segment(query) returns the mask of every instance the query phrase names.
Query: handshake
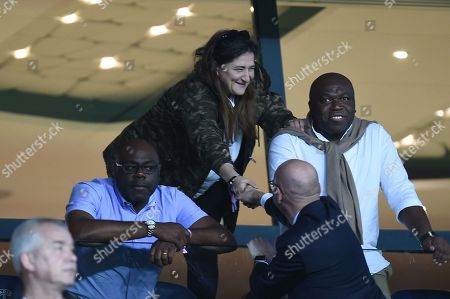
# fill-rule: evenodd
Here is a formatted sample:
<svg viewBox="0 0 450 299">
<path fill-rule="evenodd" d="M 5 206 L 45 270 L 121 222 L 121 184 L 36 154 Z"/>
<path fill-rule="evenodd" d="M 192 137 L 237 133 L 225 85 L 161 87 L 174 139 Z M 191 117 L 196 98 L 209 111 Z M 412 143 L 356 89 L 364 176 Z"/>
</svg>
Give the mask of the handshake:
<svg viewBox="0 0 450 299">
<path fill-rule="evenodd" d="M 244 178 L 244 179 L 237 182 L 234 182 L 232 186 L 232 190 L 235 195 L 237 200 L 241 201 L 246 207 L 254 209 L 260 205 L 260 201 L 264 193 L 257 188 L 255 183 L 250 180 Z"/>
</svg>

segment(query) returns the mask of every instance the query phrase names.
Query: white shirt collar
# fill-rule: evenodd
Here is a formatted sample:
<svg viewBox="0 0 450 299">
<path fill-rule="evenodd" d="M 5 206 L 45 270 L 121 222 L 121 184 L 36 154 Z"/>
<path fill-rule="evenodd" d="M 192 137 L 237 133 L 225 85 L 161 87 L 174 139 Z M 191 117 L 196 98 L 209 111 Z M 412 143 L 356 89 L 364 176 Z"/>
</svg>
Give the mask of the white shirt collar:
<svg viewBox="0 0 450 299">
<path fill-rule="evenodd" d="M 314 133 L 320 140 L 327 142 L 328 142 L 330 141 L 326 138 L 320 133 L 315 130 L 314 125 L 312 122 L 311 126 Z M 345 136 L 352 126 L 352 123 L 343 135 L 340 140 Z"/>
<path fill-rule="evenodd" d="M 228 99 L 233 108 L 235 107 L 235 98 L 232 94 L 229 98 L 228 96 Z"/>
<path fill-rule="evenodd" d="M 292 224 L 293 226 L 297 221 L 297 219 L 300 213 L 300 211 L 294 216 Z"/>
</svg>

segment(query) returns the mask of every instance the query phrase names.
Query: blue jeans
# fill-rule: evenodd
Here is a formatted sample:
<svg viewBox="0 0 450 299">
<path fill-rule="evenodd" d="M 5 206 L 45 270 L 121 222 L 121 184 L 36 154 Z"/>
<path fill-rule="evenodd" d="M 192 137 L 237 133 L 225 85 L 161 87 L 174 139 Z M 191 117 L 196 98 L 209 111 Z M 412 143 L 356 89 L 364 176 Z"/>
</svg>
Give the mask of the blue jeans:
<svg viewBox="0 0 450 299">
<path fill-rule="evenodd" d="M 165 282 L 158 282 L 155 289 L 155 294 L 159 295 L 159 299 L 197 299 L 197 297 L 190 291 L 186 288 L 182 286 Z"/>
<path fill-rule="evenodd" d="M 158 299 L 164 299 L 197 299 L 195 295 L 190 291 L 186 288 L 182 286 L 165 282 L 157 282 L 154 293 Z M 79 299 L 78 295 L 73 294 L 68 291 L 66 291 L 64 295 L 64 299 Z M 140 298 L 143 299 L 149 299 L 153 297 L 150 293 L 146 298 Z"/>
</svg>

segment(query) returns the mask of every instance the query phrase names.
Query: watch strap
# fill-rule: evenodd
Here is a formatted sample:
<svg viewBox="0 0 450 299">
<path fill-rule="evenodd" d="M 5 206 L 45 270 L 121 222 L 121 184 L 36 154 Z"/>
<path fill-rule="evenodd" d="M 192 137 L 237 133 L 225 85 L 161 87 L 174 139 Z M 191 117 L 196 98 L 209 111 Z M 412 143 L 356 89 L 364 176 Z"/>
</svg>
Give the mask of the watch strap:
<svg viewBox="0 0 450 299">
<path fill-rule="evenodd" d="M 150 220 L 145 221 L 145 223 L 147 227 L 147 235 L 148 237 L 152 237 L 156 228 L 156 223 L 155 221 L 150 219 Z"/>
<path fill-rule="evenodd" d="M 254 261 L 255 263 L 262 262 L 268 264 L 268 262 L 266 256 L 262 255 L 257 255 L 256 257 L 255 255 Z"/>
<path fill-rule="evenodd" d="M 425 233 L 419 237 L 418 238 L 421 244 L 427 239 L 431 237 L 431 238 L 436 237 L 436 235 L 434 231 L 429 231 Z"/>
</svg>

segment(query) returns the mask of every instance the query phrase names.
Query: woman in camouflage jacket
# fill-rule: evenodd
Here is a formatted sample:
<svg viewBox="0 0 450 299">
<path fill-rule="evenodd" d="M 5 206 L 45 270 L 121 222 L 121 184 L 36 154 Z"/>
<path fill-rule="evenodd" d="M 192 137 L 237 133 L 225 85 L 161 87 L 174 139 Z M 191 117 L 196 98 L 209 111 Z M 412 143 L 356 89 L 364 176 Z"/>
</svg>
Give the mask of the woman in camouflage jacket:
<svg viewBox="0 0 450 299">
<path fill-rule="evenodd" d="M 238 213 L 237 202 L 231 200 L 233 192 L 239 192 L 249 185 L 255 186 L 253 182 L 242 176 L 251 157 L 257 136 L 255 126 L 261 126 L 270 138 L 280 129 L 294 119 L 291 112 L 285 108 L 280 97 L 268 91 L 270 79 L 263 69 L 256 64 L 257 47 L 246 31 L 226 30 L 215 33 L 206 44 L 195 51 L 196 62 L 192 73 L 167 90 L 154 106 L 148 112 L 125 128 L 121 134 L 105 149 L 104 155 L 109 175 L 113 166 L 114 148 L 120 138 L 140 138 L 148 141 L 156 146 L 161 162 L 160 184 L 176 186 L 195 201 L 203 210 L 219 222 L 223 219 L 227 228 L 234 232 Z M 188 255 L 188 264 L 190 270 L 194 267 L 201 270 L 203 278 L 194 277 L 201 274 L 189 271 L 188 284 L 199 298 L 214 298 L 217 285 L 217 256 L 203 252 L 199 253 L 202 257 L 196 258 L 197 250 L 191 250 L 192 254 Z M 233 143 L 235 147 L 231 150 Z"/>
</svg>

